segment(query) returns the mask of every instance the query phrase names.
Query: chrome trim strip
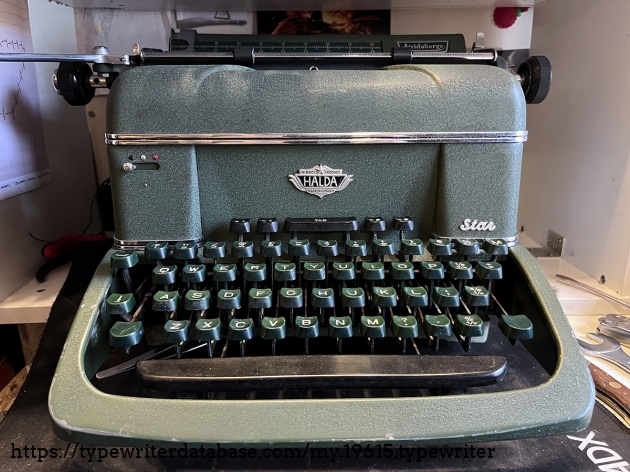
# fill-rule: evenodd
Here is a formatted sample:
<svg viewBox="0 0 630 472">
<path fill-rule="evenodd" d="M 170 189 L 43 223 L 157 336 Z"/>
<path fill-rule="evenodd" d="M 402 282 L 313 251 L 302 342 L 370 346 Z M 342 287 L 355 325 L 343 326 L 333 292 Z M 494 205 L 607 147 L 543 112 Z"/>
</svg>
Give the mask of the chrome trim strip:
<svg viewBox="0 0 630 472">
<path fill-rule="evenodd" d="M 115 145 L 255 145 L 314 144 L 389 144 L 412 143 L 521 143 L 527 140 L 528 132 L 524 130 L 500 132 L 495 131 L 481 132 L 408 132 L 404 133 L 388 132 L 325 133 L 266 133 L 262 134 L 236 133 L 175 134 L 124 134 L 108 133 L 104 136 L 106 144 Z"/>
<path fill-rule="evenodd" d="M 159 241 L 162 242 L 165 240 L 159 240 L 155 239 L 149 240 L 121 240 L 115 237 L 114 238 L 114 248 L 121 250 L 135 250 L 144 251 L 144 247 L 147 243 Z M 181 241 L 190 242 L 194 242 L 197 247 L 201 247 L 205 239 L 201 238 L 183 239 L 179 240 L 167 241 L 170 246 L 174 246 L 174 244 Z"/>
<path fill-rule="evenodd" d="M 518 235 L 511 237 L 503 237 L 492 234 L 492 235 L 489 234 L 487 238 L 472 238 L 464 236 L 443 236 L 432 234 L 432 238 L 447 239 L 453 240 L 460 239 L 475 239 L 481 243 L 485 239 L 502 239 L 506 241 L 508 247 L 512 247 L 518 244 Z"/>
</svg>

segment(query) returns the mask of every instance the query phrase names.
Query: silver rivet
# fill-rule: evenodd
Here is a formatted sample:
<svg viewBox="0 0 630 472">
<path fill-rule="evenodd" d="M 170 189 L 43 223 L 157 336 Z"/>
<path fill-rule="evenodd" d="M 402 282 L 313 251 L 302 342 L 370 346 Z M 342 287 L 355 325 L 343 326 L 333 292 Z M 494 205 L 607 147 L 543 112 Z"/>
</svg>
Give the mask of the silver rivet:
<svg viewBox="0 0 630 472">
<path fill-rule="evenodd" d="M 125 172 L 127 172 L 135 170 L 136 168 L 135 164 L 134 164 L 127 162 L 128 163 L 124 163 L 122 167 Z"/>
<path fill-rule="evenodd" d="M 142 185 L 146 188 L 149 186 L 147 185 L 149 184 L 145 183 Z"/>
<path fill-rule="evenodd" d="M 145 160 L 147 159 L 146 155 L 142 155 L 141 154 L 140 159 L 144 161 Z"/>
</svg>

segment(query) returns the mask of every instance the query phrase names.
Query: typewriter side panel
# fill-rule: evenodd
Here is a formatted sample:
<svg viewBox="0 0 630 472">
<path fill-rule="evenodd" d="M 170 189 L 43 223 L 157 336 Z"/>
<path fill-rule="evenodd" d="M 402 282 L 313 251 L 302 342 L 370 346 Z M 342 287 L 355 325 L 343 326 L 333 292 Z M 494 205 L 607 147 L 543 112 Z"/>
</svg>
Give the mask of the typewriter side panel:
<svg viewBox="0 0 630 472">
<path fill-rule="evenodd" d="M 438 236 L 450 238 L 501 238 L 513 245 L 517 235 L 517 218 L 522 148 L 522 143 L 490 143 L 486 144 L 443 144 L 440 160 L 437 202 L 434 232 Z"/>
<path fill-rule="evenodd" d="M 155 240 L 166 241 L 196 241 L 201 239 L 201 223 L 196 155 L 193 146 L 133 146 L 127 147 L 111 145 L 108 147 L 117 240 L 123 245 L 142 245 L 147 241 Z"/>
</svg>

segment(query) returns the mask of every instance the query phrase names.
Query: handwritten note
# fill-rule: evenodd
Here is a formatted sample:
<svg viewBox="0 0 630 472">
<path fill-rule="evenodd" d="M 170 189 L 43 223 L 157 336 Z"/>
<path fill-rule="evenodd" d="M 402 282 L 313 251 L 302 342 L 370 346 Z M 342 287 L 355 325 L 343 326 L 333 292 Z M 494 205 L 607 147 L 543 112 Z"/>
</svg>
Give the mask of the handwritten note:
<svg viewBox="0 0 630 472">
<path fill-rule="evenodd" d="M 0 200 L 33 190 L 51 182 L 51 177 L 44 142 L 43 126 L 34 65 L 30 63 L 13 62 L 2 62 L 0 66 Z M 27 0 L 0 0 L 0 53 L 19 53 L 32 52 Z"/>
</svg>

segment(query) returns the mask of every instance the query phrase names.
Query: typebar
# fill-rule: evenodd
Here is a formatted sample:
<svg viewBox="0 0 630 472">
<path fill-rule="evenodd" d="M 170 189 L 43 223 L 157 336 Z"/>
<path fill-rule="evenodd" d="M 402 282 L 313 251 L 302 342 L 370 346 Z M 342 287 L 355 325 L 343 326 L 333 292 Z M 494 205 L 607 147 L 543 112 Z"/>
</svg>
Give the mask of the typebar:
<svg viewBox="0 0 630 472">
<path fill-rule="evenodd" d="M 370 356 L 350 355 L 333 356 L 328 355 L 307 355 L 298 357 L 288 356 L 236 358 L 212 358 L 165 360 L 147 360 L 138 362 L 136 366 L 138 376 L 147 387 L 163 390 L 176 391 L 180 390 L 205 392 L 241 390 L 328 389 L 407 388 L 461 390 L 465 388 L 492 384 L 501 379 L 507 370 L 507 360 L 500 356 L 415 356 L 381 355 Z"/>
</svg>

